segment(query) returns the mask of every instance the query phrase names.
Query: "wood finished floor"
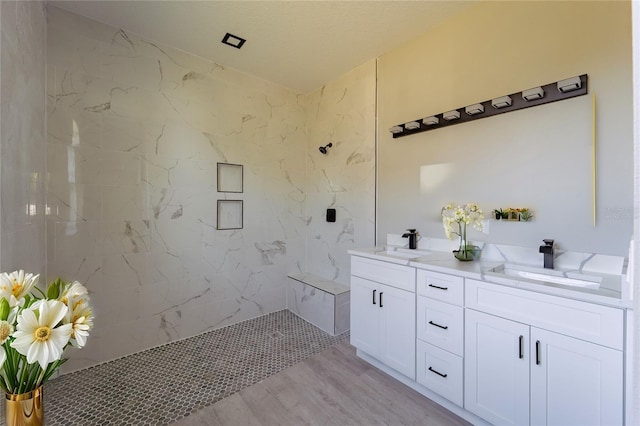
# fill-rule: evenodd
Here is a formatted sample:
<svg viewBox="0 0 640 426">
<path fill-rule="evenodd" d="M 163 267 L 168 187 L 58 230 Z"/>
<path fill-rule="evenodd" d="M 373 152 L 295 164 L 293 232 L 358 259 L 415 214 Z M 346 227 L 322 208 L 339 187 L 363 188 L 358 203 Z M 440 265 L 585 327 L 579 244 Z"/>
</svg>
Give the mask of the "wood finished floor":
<svg viewBox="0 0 640 426">
<path fill-rule="evenodd" d="M 403 425 L 455 426 L 471 424 L 462 419 L 358 358 L 353 347 L 347 343 L 341 343 L 222 400 L 171 425 L 173 426 L 262 425 Z"/>
</svg>

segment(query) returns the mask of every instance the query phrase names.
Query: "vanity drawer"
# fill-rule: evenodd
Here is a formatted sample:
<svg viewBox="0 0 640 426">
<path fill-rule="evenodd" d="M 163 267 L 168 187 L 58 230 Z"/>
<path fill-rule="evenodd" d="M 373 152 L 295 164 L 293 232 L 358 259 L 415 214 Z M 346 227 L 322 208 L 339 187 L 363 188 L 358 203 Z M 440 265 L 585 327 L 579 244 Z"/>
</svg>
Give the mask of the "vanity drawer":
<svg viewBox="0 0 640 426">
<path fill-rule="evenodd" d="M 415 269 L 412 267 L 354 256 L 351 256 L 351 274 L 363 278 L 376 282 L 389 285 L 400 289 L 415 293 Z"/>
<path fill-rule="evenodd" d="M 417 272 L 417 294 L 429 297 L 443 301 L 452 304 L 462 306 L 464 301 L 464 278 L 456 276 L 418 269 Z"/>
<path fill-rule="evenodd" d="M 461 407 L 463 406 L 463 358 L 419 340 L 417 342 L 417 382 Z"/>
<path fill-rule="evenodd" d="M 462 307 L 456 306 L 422 296 L 418 296 L 417 301 L 417 334 L 418 338 L 426 342 L 461 356 L 463 355 L 463 347 L 464 337 L 463 333 L 464 323 L 464 311 Z"/>
<path fill-rule="evenodd" d="M 622 309 L 604 306 L 515 288 L 468 279 L 465 284 L 465 291 L 466 307 L 562 334 L 620 350 L 623 348 L 624 314 Z"/>
</svg>

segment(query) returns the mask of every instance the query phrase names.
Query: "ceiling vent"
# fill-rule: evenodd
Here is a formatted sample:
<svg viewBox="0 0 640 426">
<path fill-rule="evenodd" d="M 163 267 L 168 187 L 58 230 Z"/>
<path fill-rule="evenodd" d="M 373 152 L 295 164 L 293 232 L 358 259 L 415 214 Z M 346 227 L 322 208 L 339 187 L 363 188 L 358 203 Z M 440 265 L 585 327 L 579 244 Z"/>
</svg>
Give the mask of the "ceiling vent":
<svg viewBox="0 0 640 426">
<path fill-rule="evenodd" d="M 240 49 L 246 41 L 246 40 L 242 38 L 229 33 L 226 33 L 222 40 L 222 43 L 236 48 Z"/>
</svg>

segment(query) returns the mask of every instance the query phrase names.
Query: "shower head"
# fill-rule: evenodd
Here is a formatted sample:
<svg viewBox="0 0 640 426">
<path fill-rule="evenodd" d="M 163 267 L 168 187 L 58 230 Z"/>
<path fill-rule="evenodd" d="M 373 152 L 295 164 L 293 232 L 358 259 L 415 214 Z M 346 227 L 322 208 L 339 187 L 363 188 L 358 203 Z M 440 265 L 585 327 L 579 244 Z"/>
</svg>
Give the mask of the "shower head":
<svg viewBox="0 0 640 426">
<path fill-rule="evenodd" d="M 329 148 L 333 146 L 331 142 L 329 143 L 323 147 L 319 147 L 319 151 L 323 154 L 326 155 L 328 151 L 328 147 Z"/>
</svg>

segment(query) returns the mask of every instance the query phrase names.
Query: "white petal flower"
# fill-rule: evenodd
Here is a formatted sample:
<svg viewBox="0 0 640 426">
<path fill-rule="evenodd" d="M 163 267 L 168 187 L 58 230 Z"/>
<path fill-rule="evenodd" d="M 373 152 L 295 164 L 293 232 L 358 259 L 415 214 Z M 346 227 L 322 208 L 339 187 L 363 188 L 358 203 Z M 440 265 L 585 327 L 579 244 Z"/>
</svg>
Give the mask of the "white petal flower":
<svg viewBox="0 0 640 426">
<path fill-rule="evenodd" d="M 93 314 L 88 302 L 80 297 L 76 299 L 73 298 L 69 299 L 70 305 L 63 321 L 63 323 L 72 325 L 72 329 L 70 339 L 70 343 L 77 348 L 82 348 L 85 344 L 90 331 L 93 327 Z"/>
<path fill-rule="evenodd" d="M 61 294 L 59 299 L 64 303 L 68 305 L 67 300 L 65 299 L 72 298 L 83 298 L 88 302 L 89 298 L 88 291 L 80 282 L 76 281 L 66 285 Z"/>
<path fill-rule="evenodd" d="M 7 321 L 0 321 L 0 345 L 4 344 L 4 343 L 10 336 L 12 332 L 13 334 L 14 329 L 13 325 Z"/>
<path fill-rule="evenodd" d="M 27 358 L 27 362 L 31 364 L 37 361 L 44 370 L 48 364 L 61 358 L 64 348 L 69 341 L 72 329 L 72 324 L 59 324 L 66 314 L 68 309 L 66 305 L 59 301 L 53 300 L 40 300 L 30 307 L 22 311 L 18 318 L 17 331 L 13 334 L 15 339 L 10 345 Z"/>
<path fill-rule="evenodd" d="M 9 274 L 5 273 L 0 273 L 0 298 L 5 296 L 11 308 L 21 303 L 21 301 L 25 295 L 29 293 L 33 287 L 37 284 L 40 275 L 34 275 L 30 273 L 25 274 L 24 270 L 19 270 Z"/>
<path fill-rule="evenodd" d="M 93 314 L 89 304 L 90 300 L 88 290 L 79 281 L 75 281 L 66 285 L 61 294 L 60 299 L 68 308 L 67 313 L 63 319 L 63 323 L 72 325 L 72 329 L 70 339 L 70 343 L 77 348 L 82 348 L 85 344 L 90 331 L 93 327 Z"/>
<path fill-rule="evenodd" d="M 0 369 L 2 369 L 3 365 L 6 360 L 7 357 L 6 354 L 4 347 L 0 346 Z"/>
</svg>

